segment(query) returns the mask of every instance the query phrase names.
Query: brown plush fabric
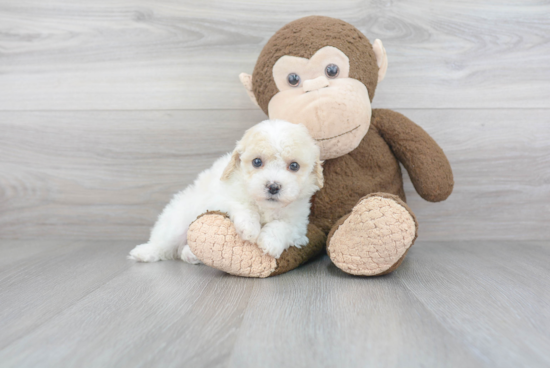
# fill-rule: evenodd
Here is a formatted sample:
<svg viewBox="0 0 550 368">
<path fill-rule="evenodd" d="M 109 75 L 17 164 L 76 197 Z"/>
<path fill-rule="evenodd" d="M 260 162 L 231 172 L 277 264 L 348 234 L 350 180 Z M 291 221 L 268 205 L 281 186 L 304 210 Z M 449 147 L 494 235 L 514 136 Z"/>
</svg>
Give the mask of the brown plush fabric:
<svg viewBox="0 0 550 368">
<path fill-rule="evenodd" d="M 373 111 L 373 124 L 378 128 L 378 132 L 391 149 L 394 154 L 407 170 L 414 186 L 419 195 L 426 200 L 433 202 L 443 201 L 451 194 L 454 184 L 452 171 L 448 160 L 442 150 L 433 139 L 423 129 L 401 114 L 388 109 L 378 109 Z"/>
<path fill-rule="evenodd" d="M 308 231 L 307 235 L 310 243 L 307 246 L 299 248 L 291 247 L 283 252 L 282 256 L 277 261 L 277 266 L 273 273 L 269 276 L 275 276 L 289 271 L 293 269 L 324 252 L 327 237 L 323 232 L 313 225 L 309 223 L 308 227 Z"/>
<path fill-rule="evenodd" d="M 402 115 L 390 110 L 374 109 L 370 127 L 365 137 L 358 147 L 347 155 L 325 161 L 324 168 L 325 186 L 316 194 L 314 207 L 310 218 L 311 222 L 328 234 L 333 226 L 340 218 L 349 213 L 362 197 L 371 193 L 381 192 L 396 195 L 406 202 L 399 160 L 408 170 L 416 189 L 423 198 L 432 201 L 441 201 L 448 197 L 453 187 L 453 180 L 451 168 L 442 150 L 437 144 L 424 130 Z"/>
<path fill-rule="evenodd" d="M 327 234 L 338 219 L 349 213 L 362 197 L 371 193 L 381 192 L 395 194 L 405 201 L 401 169 L 389 146 L 380 135 L 375 125 L 371 122 L 369 130 L 364 138 L 357 148 L 348 154 L 337 158 L 325 161 L 323 173 L 325 180 L 325 185 L 316 195 L 314 208 L 309 220 Z"/>
<path fill-rule="evenodd" d="M 263 48 L 255 67 L 252 81 L 254 93 L 257 102 L 264 112 L 268 115 L 268 104 L 272 97 L 279 92 L 274 81 L 272 71 L 274 65 L 279 58 L 286 55 L 298 57 L 309 58 L 318 50 L 326 46 L 336 47 L 347 55 L 350 61 L 350 77 L 361 81 L 367 88 L 371 102 L 373 98 L 378 79 L 378 67 L 376 63 L 376 56 L 368 39 L 354 26 L 341 20 L 322 16 L 309 16 L 290 22 L 275 33 Z"/>
</svg>

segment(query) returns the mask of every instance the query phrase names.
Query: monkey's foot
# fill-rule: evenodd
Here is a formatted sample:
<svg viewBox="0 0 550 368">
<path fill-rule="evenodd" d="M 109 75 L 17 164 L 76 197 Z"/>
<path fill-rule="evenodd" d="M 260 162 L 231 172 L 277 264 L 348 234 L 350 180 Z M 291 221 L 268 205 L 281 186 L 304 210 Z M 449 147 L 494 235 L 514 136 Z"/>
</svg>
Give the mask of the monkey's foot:
<svg viewBox="0 0 550 368">
<path fill-rule="evenodd" d="M 208 212 L 198 217 L 190 226 L 187 235 L 188 244 L 193 254 L 204 264 L 231 274 L 239 276 L 263 278 L 280 274 L 292 270 L 319 253 L 324 249 L 326 237 L 321 231 L 312 225 L 308 227 L 309 244 L 300 248 L 291 247 L 284 251 L 278 259 L 265 254 L 257 245 L 241 239 L 227 214 L 219 212 Z"/>
<path fill-rule="evenodd" d="M 334 264 L 346 273 L 357 275 L 372 276 L 386 274 L 395 270 L 401 263 L 417 236 L 417 223 L 413 213 L 403 201 L 396 196 L 384 193 L 373 193 L 361 199 L 349 215 L 343 217 L 334 225 L 328 237 L 327 251 Z"/>
</svg>

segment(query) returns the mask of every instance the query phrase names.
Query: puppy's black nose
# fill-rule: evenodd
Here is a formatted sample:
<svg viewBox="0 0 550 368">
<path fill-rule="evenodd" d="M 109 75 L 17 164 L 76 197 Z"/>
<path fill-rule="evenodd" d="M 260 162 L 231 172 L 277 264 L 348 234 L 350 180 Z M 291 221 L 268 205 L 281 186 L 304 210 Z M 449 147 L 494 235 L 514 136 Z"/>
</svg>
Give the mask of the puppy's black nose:
<svg viewBox="0 0 550 368">
<path fill-rule="evenodd" d="M 278 193 L 280 190 L 281 186 L 279 184 L 275 183 L 271 184 L 270 183 L 267 187 L 270 194 L 274 195 Z"/>
</svg>

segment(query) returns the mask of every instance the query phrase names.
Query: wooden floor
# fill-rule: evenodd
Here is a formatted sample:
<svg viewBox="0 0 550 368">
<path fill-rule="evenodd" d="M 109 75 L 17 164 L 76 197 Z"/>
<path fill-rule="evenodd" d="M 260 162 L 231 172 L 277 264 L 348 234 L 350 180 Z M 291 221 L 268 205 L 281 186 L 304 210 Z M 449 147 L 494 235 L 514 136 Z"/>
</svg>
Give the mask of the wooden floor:
<svg viewBox="0 0 550 368">
<path fill-rule="evenodd" d="M 205 266 L 195 266 L 175 261 L 140 264 L 124 259 L 133 244 L 128 242 L 13 241 L 1 242 L 0 301 L 0 367 L 11 367 L 382 367 L 549 367 L 550 360 L 550 242 L 420 242 L 413 247 L 402 267 L 390 276 L 370 278 L 353 277 L 338 270 L 326 256 L 289 273 L 268 279 L 249 279 L 230 276 Z"/>
</svg>

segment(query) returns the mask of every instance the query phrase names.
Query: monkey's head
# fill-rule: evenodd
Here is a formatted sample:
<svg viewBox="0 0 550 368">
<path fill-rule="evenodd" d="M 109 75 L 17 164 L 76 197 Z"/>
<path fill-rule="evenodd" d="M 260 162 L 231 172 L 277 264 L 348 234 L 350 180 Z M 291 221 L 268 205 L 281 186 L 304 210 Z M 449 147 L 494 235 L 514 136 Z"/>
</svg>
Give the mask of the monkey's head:
<svg viewBox="0 0 550 368">
<path fill-rule="evenodd" d="M 250 97 L 271 119 L 278 119 L 304 124 L 320 146 L 322 159 L 329 159 L 345 155 L 357 147 L 369 129 L 371 116 L 371 103 L 377 83 L 384 78 L 387 67 L 386 53 L 381 41 L 377 39 L 373 44 L 355 27 L 341 20 L 319 16 L 311 16 L 296 20 L 286 25 L 273 35 L 263 49 L 258 59 L 252 76 L 242 73 L 240 78 Z"/>
</svg>

